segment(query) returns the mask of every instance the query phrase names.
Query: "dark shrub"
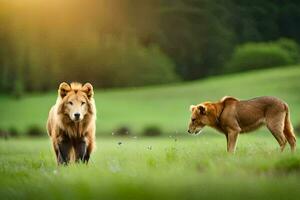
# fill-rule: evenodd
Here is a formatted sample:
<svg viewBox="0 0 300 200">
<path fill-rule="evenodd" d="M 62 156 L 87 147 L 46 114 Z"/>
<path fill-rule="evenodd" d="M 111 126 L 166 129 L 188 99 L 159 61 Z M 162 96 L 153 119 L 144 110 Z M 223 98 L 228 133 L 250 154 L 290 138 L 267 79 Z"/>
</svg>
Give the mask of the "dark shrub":
<svg viewBox="0 0 300 200">
<path fill-rule="evenodd" d="M 143 135 L 146 136 L 158 136 L 162 135 L 162 132 L 160 128 L 154 125 L 146 127 L 145 128 L 143 132 Z"/>
<path fill-rule="evenodd" d="M 19 133 L 17 129 L 13 127 L 11 128 L 10 128 L 8 132 L 10 137 L 18 137 L 19 135 Z"/>
<path fill-rule="evenodd" d="M 282 39 L 279 39 L 276 43 L 282 48 L 289 52 L 289 54 L 293 60 L 294 63 L 298 63 L 300 60 L 300 48 L 298 44 L 294 41 L 290 39 L 284 38 L 280 38 Z"/>
<path fill-rule="evenodd" d="M 118 128 L 113 132 L 113 135 L 120 136 L 126 136 L 130 135 L 131 132 L 129 127 L 125 126 L 122 126 Z"/>
<path fill-rule="evenodd" d="M 29 127 L 26 133 L 27 136 L 34 137 L 41 137 L 46 135 L 45 131 L 38 126 L 32 125 L 34 126 Z"/>
<path fill-rule="evenodd" d="M 232 57 L 226 65 L 226 71 L 231 72 L 242 71 L 254 69 L 268 68 L 272 67 L 289 65 L 298 63 L 299 59 L 299 49 L 297 44 L 290 40 L 282 39 L 276 42 L 272 42 L 264 43 L 265 42 L 257 43 L 248 43 L 237 46 L 233 53 Z"/>
<path fill-rule="evenodd" d="M 0 129 L 0 138 L 8 139 L 9 135 L 8 131 Z"/>
</svg>

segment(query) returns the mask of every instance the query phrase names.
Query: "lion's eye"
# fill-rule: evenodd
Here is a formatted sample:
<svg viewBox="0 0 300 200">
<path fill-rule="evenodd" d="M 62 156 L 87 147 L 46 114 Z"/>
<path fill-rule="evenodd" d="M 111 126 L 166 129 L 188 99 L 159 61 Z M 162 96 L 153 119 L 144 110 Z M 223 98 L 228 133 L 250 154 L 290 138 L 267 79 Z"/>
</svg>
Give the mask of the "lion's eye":
<svg viewBox="0 0 300 200">
<path fill-rule="evenodd" d="M 81 105 L 85 105 L 85 102 L 81 102 Z"/>
<path fill-rule="evenodd" d="M 71 102 L 68 102 L 68 104 L 73 105 L 73 102 L 69 101 Z"/>
<path fill-rule="evenodd" d="M 193 117 L 192 122 L 195 122 L 196 119 L 194 118 Z"/>
</svg>

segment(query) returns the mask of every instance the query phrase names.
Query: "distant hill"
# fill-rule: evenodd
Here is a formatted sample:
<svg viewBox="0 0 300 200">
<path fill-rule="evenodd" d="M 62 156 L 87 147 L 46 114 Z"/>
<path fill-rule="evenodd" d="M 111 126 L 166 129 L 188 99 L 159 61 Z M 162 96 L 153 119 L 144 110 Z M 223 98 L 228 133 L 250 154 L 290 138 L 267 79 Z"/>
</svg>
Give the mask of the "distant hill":
<svg viewBox="0 0 300 200">
<path fill-rule="evenodd" d="M 296 124 L 300 121 L 300 66 L 291 66 L 282 68 L 265 70 L 229 75 L 224 75 L 187 83 L 161 86 L 125 89 L 103 90 L 95 91 L 95 97 L 98 111 L 97 128 L 98 135 L 111 135 L 113 130 L 122 126 L 126 126 L 130 128 L 134 134 L 139 134 L 144 127 L 149 126 L 156 126 L 162 129 L 165 134 L 173 134 L 186 132 L 190 114 L 189 109 L 189 104 L 195 104 L 208 100 L 213 101 L 217 100 L 226 95 L 231 95 L 241 99 L 246 99 L 259 96 L 268 95 L 276 96 L 283 99 L 290 105 L 292 121 Z M 44 129 L 49 109 L 56 99 L 56 93 L 52 92 L 47 94 L 36 94 L 26 95 L 22 100 L 16 100 L 7 96 L 0 96 L 0 129 L 16 128 L 23 131 L 32 125 L 37 125 Z"/>
</svg>

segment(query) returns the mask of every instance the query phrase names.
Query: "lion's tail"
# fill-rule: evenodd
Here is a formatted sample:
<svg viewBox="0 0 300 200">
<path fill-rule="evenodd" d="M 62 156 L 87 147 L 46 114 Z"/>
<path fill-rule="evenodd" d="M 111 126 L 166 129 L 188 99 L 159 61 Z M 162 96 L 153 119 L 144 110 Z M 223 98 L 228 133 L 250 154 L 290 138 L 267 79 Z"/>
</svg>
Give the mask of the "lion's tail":
<svg viewBox="0 0 300 200">
<path fill-rule="evenodd" d="M 290 120 L 290 116 L 289 109 L 287 104 L 285 104 L 286 112 L 286 114 L 284 124 L 284 134 L 290 146 L 292 151 L 294 151 L 296 148 L 296 137 L 294 133 L 292 125 Z"/>
</svg>

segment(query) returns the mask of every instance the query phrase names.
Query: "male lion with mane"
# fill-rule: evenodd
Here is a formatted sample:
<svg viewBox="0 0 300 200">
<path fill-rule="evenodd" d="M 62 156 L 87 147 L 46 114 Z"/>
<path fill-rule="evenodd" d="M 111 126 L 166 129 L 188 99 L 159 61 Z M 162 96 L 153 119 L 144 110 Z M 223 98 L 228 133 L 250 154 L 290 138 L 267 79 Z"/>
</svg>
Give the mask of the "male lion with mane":
<svg viewBox="0 0 300 200">
<path fill-rule="evenodd" d="M 96 110 L 93 96 L 94 94 L 92 85 L 89 82 L 83 85 L 80 83 L 74 83 L 68 84 L 64 82 L 60 84 L 58 91 L 58 97 L 55 105 L 50 109 L 47 125 L 47 130 L 52 142 L 58 164 L 68 164 L 70 160 L 75 158 L 76 162 L 82 161 L 83 162 L 88 163 L 91 153 L 95 146 L 95 130 Z"/>
<path fill-rule="evenodd" d="M 248 100 L 241 100 L 231 97 L 223 97 L 220 101 L 212 103 L 213 102 L 206 102 L 196 105 L 191 105 L 190 109 L 192 113 L 188 131 L 190 133 L 195 134 L 201 131 L 203 127 L 207 125 L 225 134 L 227 141 L 227 152 L 234 152 L 235 150 L 237 139 L 239 134 L 256 130 L 258 128 L 263 125 L 266 125 L 269 130 L 278 142 L 282 151 L 283 151 L 287 142 L 288 142 L 291 148 L 291 151 L 295 151 L 296 145 L 296 139 L 290 119 L 288 104 L 279 99 L 274 97 L 264 96 L 266 97 L 259 97 Z"/>
</svg>

